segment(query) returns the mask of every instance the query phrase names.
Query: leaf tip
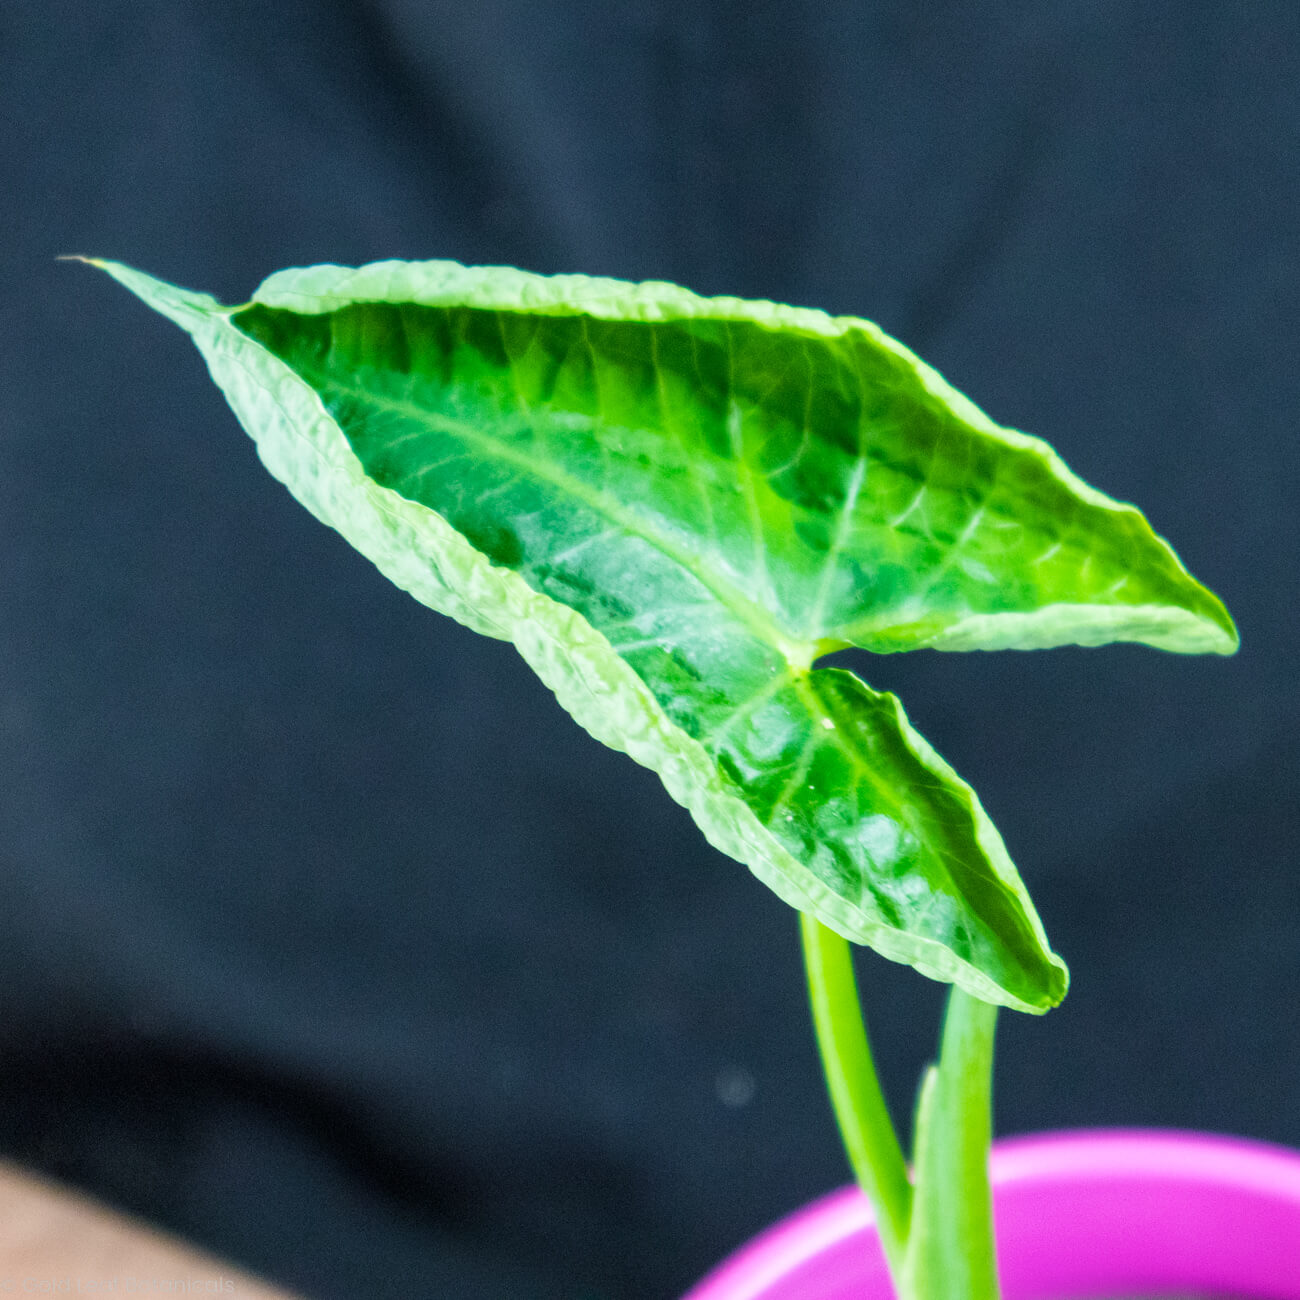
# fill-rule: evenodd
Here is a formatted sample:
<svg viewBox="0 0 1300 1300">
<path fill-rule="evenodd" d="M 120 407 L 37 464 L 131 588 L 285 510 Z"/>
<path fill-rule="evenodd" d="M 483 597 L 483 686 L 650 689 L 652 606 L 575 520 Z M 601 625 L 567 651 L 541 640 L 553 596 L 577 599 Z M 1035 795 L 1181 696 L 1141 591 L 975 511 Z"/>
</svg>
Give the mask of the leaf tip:
<svg viewBox="0 0 1300 1300">
<path fill-rule="evenodd" d="M 994 1001 L 1011 1009 L 1035 1016 L 1042 1016 L 1059 1006 L 1067 995 L 1070 984 L 1070 975 L 1068 967 L 1058 955 L 1048 950 L 1046 964 L 1041 970 L 1032 992 L 1025 991 L 1019 996 L 1005 996 L 990 998 L 985 993 L 975 994 L 985 1001 Z M 968 993 L 974 991 L 967 986 Z"/>
<path fill-rule="evenodd" d="M 1215 622 L 1220 634 L 1219 641 L 1213 652 L 1226 656 L 1230 656 L 1236 654 L 1240 647 L 1240 635 L 1238 627 L 1225 606 L 1221 602 Z"/>
<path fill-rule="evenodd" d="M 1061 1004 L 1068 992 L 1070 984 L 1070 974 L 1069 969 L 1065 962 L 1053 953 L 1048 988 L 1048 1000 L 1042 1008 L 1042 1013 L 1050 1010 Z"/>
<path fill-rule="evenodd" d="M 1186 653 L 1213 654 L 1223 656 L 1233 656 L 1240 647 L 1240 633 L 1224 602 L 1212 590 L 1195 582 L 1195 599 L 1181 607 L 1185 618 L 1171 648 Z"/>
<path fill-rule="evenodd" d="M 66 255 L 61 259 L 83 262 L 105 272 L 147 305 L 192 334 L 199 323 L 221 309 L 220 304 L 210 296 L 181 288 L 117 261 L 78 255 Z"/>
</svg>

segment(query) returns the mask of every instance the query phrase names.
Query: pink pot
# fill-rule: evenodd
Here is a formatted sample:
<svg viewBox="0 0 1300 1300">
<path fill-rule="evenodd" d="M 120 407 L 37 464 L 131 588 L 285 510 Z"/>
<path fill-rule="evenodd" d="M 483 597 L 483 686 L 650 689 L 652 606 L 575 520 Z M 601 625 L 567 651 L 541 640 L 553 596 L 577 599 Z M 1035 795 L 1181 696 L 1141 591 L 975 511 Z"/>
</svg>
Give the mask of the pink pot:
<svg viewBox="0 0 1300 1300">
<path fill-rule="evenodd" d="M 991 1165 L 1004 1300 L 1065 1300 L 1069 1297 L 1177 1293 L 1300 1300 L 1300 1152 L 1243 1140 L 1174 1131 L 1095 1130 L 1008 1139 L 995 1145 Z M 892 1292 L 867 1202 L 851 1187 L 820 1199 L 759 1236 L 712 1272 L 684 1300 L 892 1300 Z"/>
</svg>

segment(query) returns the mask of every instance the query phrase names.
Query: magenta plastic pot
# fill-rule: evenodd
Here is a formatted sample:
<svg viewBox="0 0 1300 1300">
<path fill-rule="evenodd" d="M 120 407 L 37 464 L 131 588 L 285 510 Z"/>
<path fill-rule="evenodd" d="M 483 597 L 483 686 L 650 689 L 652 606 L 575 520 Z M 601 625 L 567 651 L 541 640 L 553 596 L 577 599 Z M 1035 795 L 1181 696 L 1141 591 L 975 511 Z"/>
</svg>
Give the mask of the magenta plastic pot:
<svg viewBox="0 0 1300 1300">
<path fill-rule="evenodd" d="M 1243 1140 L 1174 1131 L 1094 1130 L 1015 1138 L 995 1144 L 991 1165 L 1004 1300 L 1066 1300 L 1070 1297 L 1170 1294 L 1300 1300 L 1300 1152 Z M 830 1194 L 775 1226 L 736 1253 L 689 1293 L 685 1300 L 892 1300 L 893 1295 L 867 1203 L 853 1188 Z"/>
</svg>

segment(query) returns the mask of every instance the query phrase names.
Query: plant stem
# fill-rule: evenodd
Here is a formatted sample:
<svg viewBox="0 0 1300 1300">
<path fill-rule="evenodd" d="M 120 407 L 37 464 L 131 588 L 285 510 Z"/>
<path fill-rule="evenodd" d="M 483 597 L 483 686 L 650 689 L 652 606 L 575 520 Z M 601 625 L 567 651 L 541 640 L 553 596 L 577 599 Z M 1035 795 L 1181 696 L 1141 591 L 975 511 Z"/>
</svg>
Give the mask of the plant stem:
<svg viewBox="0 0 1300 1300">
<path fill-rule="evenodd" d="M 801 913 L 801 937 L 814 1027 L 833 1109 L 854 1176 L 875 1210 L 879 1234 L 892 1274 L 897 1278 L 906 1256 L 912 1194 L 906 1163 L 882 1093 L 870 1051 L 864 1019 L 853 970 L 850 943 L 806 913 Z"/>
<path fill-rule="evenodd" d="M 938 1066 L 928 1069 L 918 1100 L 914 1156 L 915 1196 L 904 1269 L 898 1287 L 900 1294 L 931 1300 L 996 1300 L 999 1290 L 988 1166 L 992 1127 L 991 1082 L 997 1008 L 975 998 L 954 985 L 949 995 Z"/>
</svg>

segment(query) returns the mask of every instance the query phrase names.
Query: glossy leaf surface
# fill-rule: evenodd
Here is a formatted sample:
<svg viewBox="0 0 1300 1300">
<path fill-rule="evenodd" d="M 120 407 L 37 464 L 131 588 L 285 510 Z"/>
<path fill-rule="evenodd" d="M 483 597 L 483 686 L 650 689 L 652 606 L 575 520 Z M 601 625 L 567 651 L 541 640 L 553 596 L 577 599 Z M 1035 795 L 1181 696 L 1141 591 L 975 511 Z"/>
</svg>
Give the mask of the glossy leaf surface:
<svg viewBox="0 0 1300 1300">
<path fill-rule="evenodd" d="M 227 308 L 110 263 L 102 266 L 190 332 L 268 466 L 303 502 L 421 600 L 482 632 L 512 640 L 569 711 L 598 738 L 655 769 L 717 847 L 746 863 L 785 899 L 845 935 L 989 1000 L 1037 1011 L 1059 1002 L 1067 982 L 1003 844 L 972 792 L 909 726 L 898 702 L 843 670 L 811 667 L 818 655 L 852 644 L 871 650 L 1004 648 L 1135 640 L 1182 652 L 1232 652 L 1237 636 L 1219 600 L 1194 581 L 1139 514 L 1080 483 L 1044 443 L 998 427 L 909 353 L 866 322 L 761 303 L 698 298 L 679 288 L 428 263 L 382 263 L 356 271 L 327 266 L 273 275 L 245 308 Z"/>
</svg>

